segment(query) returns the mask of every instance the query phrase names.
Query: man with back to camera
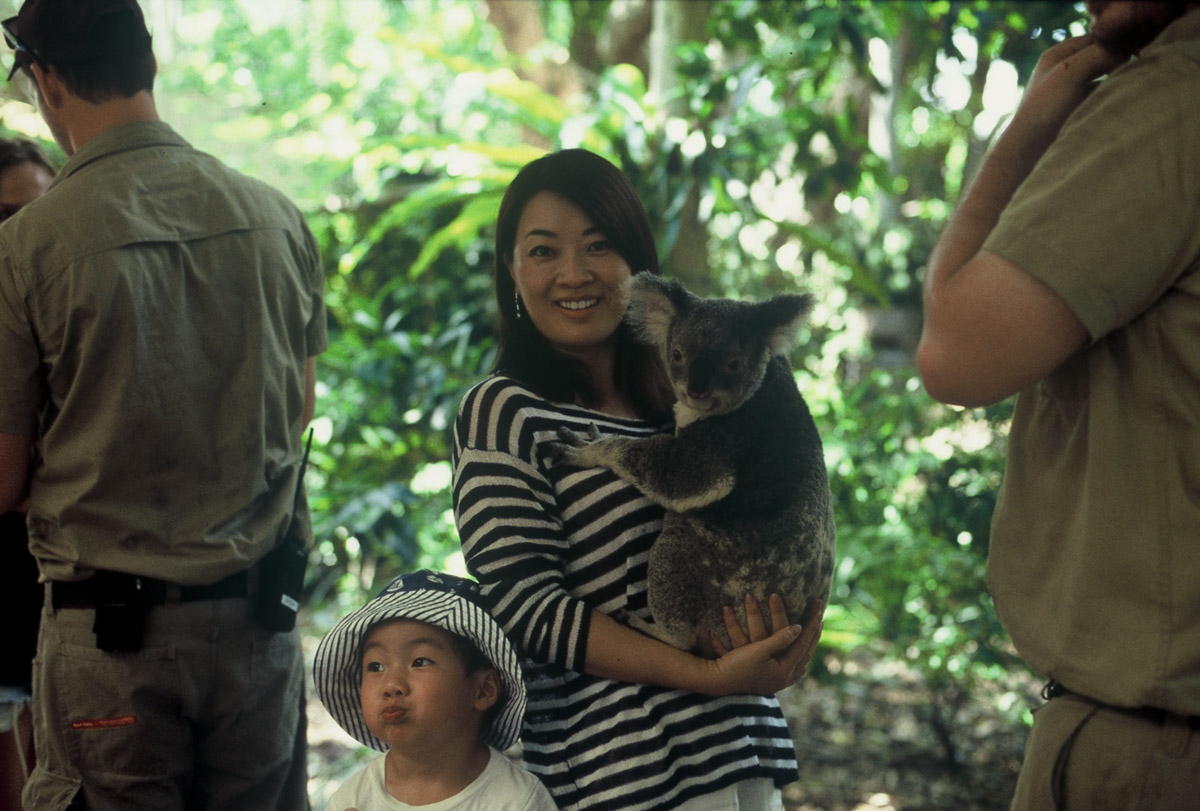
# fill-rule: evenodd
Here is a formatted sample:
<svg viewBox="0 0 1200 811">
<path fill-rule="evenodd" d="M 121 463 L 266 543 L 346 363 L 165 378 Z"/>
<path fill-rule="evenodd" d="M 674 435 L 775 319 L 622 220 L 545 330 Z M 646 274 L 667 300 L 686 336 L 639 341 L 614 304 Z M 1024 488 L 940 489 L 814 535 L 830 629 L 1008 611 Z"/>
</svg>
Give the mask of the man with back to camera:
<svg viewBox="0 0 1200 811">
<path fill-rule="evenodd" d="M 261 558 L 279 545 L 294 516 L 307 529 L 307 506 L 296 495 L 302 456 L 302 433 L 314 409 L 314 357 L 326 347 L 321 268 L 314 240 L 297 209 L 277 192 L 196 151 L 158 118 L 152 94 L 156 65 L 143 16 L 135 0 L 29 0 L 3 25 L 16 65 L 36 83 L 38 109 L 69 158 L 45 196 L 16 214 L 0 239 L 0 513 L 29 500 L 30 545 L 47 586 L 34 688 L 37 766 L 23 797 L 27 809 L 305 809 L 303 662 L 297 633 L 260 628 L 251 605 L 264 579 Z"/>
<path fill-rule="evenodd" d="M 997 610 L 1021 655 L 1050 681 L 1034 720 L 1013 808 L 1173 809 L 1194 807 L 1200 790 L 1200 106 L 1200 15 L 1194 2 L 1091 2 L 1092 32 L 1054 46 L 1042 57 L 1016 112 L 948 224 L 931 257 L 926 284 L 926 322 L 917 360 L 928 392 L 941 401 L 971 406 L 993 403 L 1017 392 L 1005 477 L 993 521 L 988 581 Z"/>
</svg>

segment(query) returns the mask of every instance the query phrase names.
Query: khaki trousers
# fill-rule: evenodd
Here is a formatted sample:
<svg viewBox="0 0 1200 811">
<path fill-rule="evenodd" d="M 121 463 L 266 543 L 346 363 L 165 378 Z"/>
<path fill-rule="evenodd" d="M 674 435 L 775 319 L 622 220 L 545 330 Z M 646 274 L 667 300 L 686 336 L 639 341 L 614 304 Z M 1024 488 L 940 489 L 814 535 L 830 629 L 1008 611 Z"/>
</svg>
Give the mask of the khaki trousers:
<svg viewBox="0 0 1200 811">
<path fill-rule="evenodd" d="M 1180 811 L 1200 808 L 1200 724 L 1185 717 L 1167 715 L 1162 720 L 1101 705 L 1078 695 L 1071 694 L 1052 699 L 1034 712 L 1034 720 L 1012 807 L 1016 811 L 1048 811 L 1055 808 L 1071 811 Z"/>
<path fill-rule="evenodd" d="M 84 808 L 90 811 L 239 811 L 301 811 L 307 807 L 303 704 L 303 664 L 298 633 L 269 633 L 255 626 L 245 597 L 169 604 L 151 608 L 143 650 L 135 653 L 110 653 L 96 649 L 91 609 L 44 609 L 34 670 L 34 734 L 37 763 L 23 796 L 24 807 L 41 811 Z"/>
</svg>

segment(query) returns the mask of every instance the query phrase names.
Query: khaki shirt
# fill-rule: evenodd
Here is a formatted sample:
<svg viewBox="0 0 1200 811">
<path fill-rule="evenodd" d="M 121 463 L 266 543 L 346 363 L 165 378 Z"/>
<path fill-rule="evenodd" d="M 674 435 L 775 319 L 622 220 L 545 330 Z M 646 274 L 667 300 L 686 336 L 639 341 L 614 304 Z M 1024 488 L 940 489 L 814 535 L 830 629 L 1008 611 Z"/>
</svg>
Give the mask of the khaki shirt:
<svg viewBox="0 0 1200 811">
<path fill-rule="evenodd" d="M 90 140 L 68 161 L 45 195 L 10 219 L 0 234 L 0 432 L 39 435 L 40 455 L 31 479 L 30 542 L 45 580 L 80 579 L 96 569 L 118 570 L 190 584 L 209 583 L 246 568 L 273 546 L 288 520 L 300 460 L 306 360 L 326 348 L 322 271 L 315 242 L 299 212 L 281 194 L 196 151 L 162 122 L 139 122 L 111 129 Z"/>
<path fill-rule="evenodd" d="M 988 578 L 998 612 L 1022 656 L 1035 668 L 1076 691 L 1116 705 L 1161 707 L 1186 714 L 1200 714 L 1200 106 L 1200 12 L 1176 20 L 1138 59 L 1114 72 L 1076 113 L 1018 193 L 985 246 L 1046 283 L 1062 297 L 1087 327 L 1093 341 L 1046 379 L 1018 395 L 1011 433 L 1007 469 L 993 524 Z"/>
</svg>

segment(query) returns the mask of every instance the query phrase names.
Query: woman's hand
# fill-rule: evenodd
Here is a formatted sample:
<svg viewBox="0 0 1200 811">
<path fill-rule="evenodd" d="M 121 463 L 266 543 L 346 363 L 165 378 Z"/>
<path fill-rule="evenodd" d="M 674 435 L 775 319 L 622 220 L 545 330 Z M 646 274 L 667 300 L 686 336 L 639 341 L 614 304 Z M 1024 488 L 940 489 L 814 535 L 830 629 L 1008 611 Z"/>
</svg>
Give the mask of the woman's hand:
<svg viewBox="0 0 1200 811">
<path fill-rule="evenodd" d="M 769 625 L 761 610 L 761 603 L 749 593 L 744 597 L 744 605 L 747 622 L 747 627 L 743 629 L 732 606 L 724 606 L 723 611 L 725 627 L 733 648 L 742 647 L 749 643 L 766 639 L 776 630 L 786 628 L 789 624 L 785 607 L 781 597 L 777 593 L 769 596 L 770 620 Z M 726 648 L 721 639 L 714 633 L 709 634 L 718 657 L 727 654 L 731 648 Z"/>
<path fill-rule="evenodd" d="M 790 624 L 783 601 L 779 595 L 773 593 L 769 599 L 769 619 L 763 614 L 759 601 L 748 594 L 745 600 L 747 627 L 743 629 L 731 607 L 725 607 L 725 625 L 733 647 L 729 649 L 713 634 L 713 644 L 720 658 L 710 662 L 715 680 L 713 695 L 736 693 L 774 694 L 797 682 L 804 674 L 815 652 L 823 627 L 824 602 L 817 602 L 803 626 Z"/>
</svg>

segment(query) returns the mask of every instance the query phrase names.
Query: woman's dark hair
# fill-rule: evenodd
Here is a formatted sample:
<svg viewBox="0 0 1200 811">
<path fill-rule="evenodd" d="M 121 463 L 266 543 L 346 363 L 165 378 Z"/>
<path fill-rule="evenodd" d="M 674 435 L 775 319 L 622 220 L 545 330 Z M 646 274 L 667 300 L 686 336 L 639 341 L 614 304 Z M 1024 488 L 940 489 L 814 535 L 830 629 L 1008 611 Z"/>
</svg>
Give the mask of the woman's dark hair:
<svg viewBox="0 0 1200 811">
<path fill-rule="evenodd" d="M 515 305 L 516 289 L 510 272 L 519 218 L 529 200 L 541 192 L 552 192 L 576 204 L 608 239 L 633 272 L 661 273 L 652 230 L 643 205 L 629 180 L 619 168 L 599 155 L 580 149 L 566 149 L 543 156 L 524 166 L 508 187 L 501 202 L 495 238 L 494 284 L 499 314 L 499 352 L 494 372 L 514 377 L 540 395 L 552 400 L 596 406 L 596 387 L 583 364 L 557 353 L 528 317 L 518 317 Z M 658 417 L 668 410 L 673 398 L 657 352 L 639 343 L 623 321 L 615 334 L 614 383 L 644 417 Z"/>
<path fill-rule="evenodd" d="M 52 176 L 56 173 L 48 158 L 40 146 L 29 140 L 22 138 L 0 138 L 0 176 L 11 167 L 26 163 L 33 163 L 43 168 Z"/>
</svg>

